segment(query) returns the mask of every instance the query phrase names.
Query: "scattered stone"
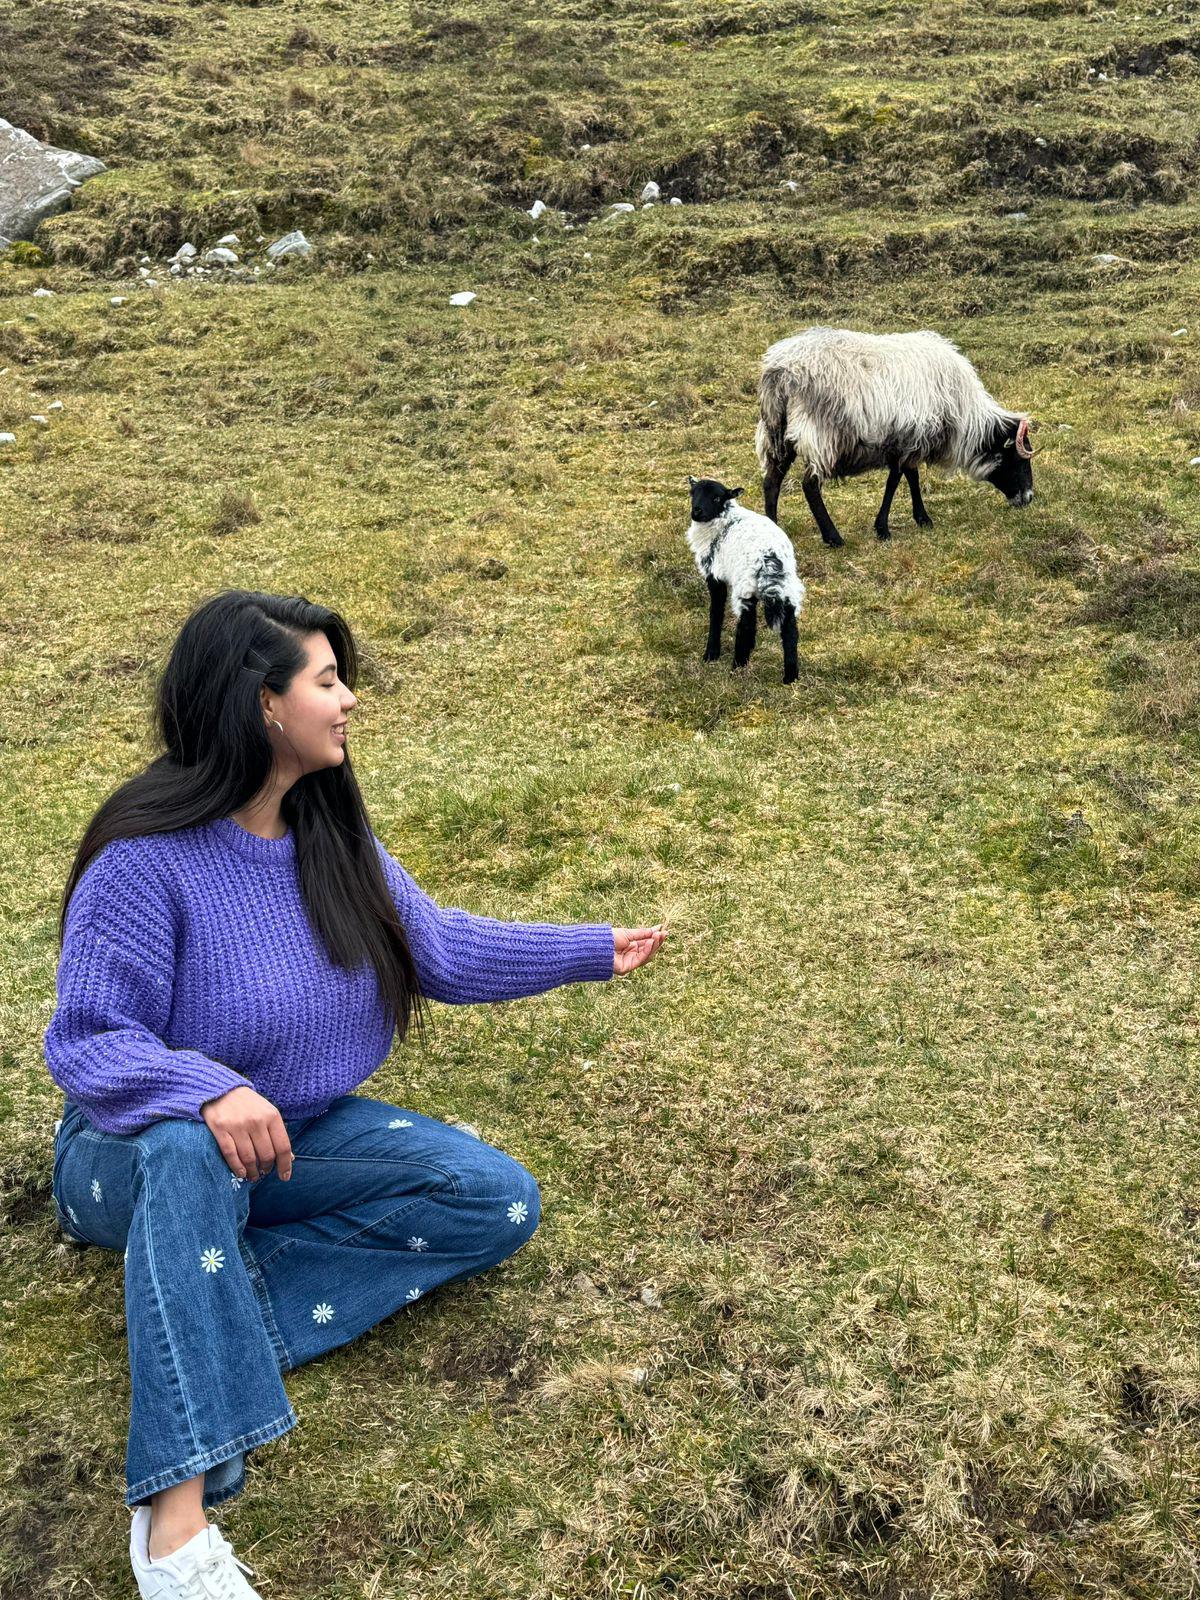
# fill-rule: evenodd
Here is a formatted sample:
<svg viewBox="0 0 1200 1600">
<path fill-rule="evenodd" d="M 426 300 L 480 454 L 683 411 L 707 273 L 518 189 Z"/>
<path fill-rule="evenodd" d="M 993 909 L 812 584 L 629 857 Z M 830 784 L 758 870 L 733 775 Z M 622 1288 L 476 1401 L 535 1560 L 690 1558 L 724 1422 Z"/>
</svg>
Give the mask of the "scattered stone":
<svg viewBox="0 0 1200 1600">
<path fill-rule="evenodd" d="M 796 192 L 800 186 L 796 180 L 783 180 L 780 186 L 785 188 L 792 192 Z"/>
<path fill-rule="evenodd" d="M 590 151 L 593 146 L 589 143 L 584 143 L 579 148 L 581 153 Z"/>
<path fill-rule="evenodd" d="M 1200 466 L 1200 455 L 1189 459 L 1189 466 Z"/>
<path fill-rule="evenodd" d="M 295 230 L 283 236 L 268 247 L 267 254 L 271 261 L 278 261 L 292 256 L 307 257 L 311 252 L 313 247 L 301 230 Z"/>
<path fill-rule="evenodd" d="M 647 1285 L 642 1288 L 640 1296 L 641 1302 L 648 1307 L 655 1309 L 661 1309 L 662 1301 L 654 1285 Z"/>
<path fill-rule="evenodd" d="M 16 443 L 16 438 L 15 434 L 8 432 L 0 432 L 0 445 L 7 445 Z"/>
<path fill-rule="evenodd" d="M 449 304 L 458 307 L 462 307 L 469 306 L 477 297 L 475 292 L 471 291 L 461 291 L 453 294 L 449 298 Z"/>
<path fill-rule="evenodd" d="M 1038 136 L 1034 140 L 1035 145 L 1043 148 L 1047 147 L 1047 140 L 1043 137 Z"/>
<path fill-rule="evenodd" d="M 47 416 L 42 414 L 32 414 L 29 419 L 34 424 L 38 426 L 45 427 L 49 425 L 49 421 Z"/>
<path fill-rule="evenodd" d="M 177 262 L 174 262 L 170 265 L 169 270 L 172 275 L 181 275 L 183 271 L 181 264 Z"/>
<path fill-rule="evenodd" d="M 612 204 L 611 211 L 611 215 L 631 213 L 635 211 L 634 205 L 627 202 L 618 202 Z"/>
<path fill-rule="evenodd" d="M 223 247 L 215 247 L 205 252 L 203 259 L 207 263 L 215 265 L 231 266 L 237 264 L 239 258 L 233 250 Z"/>
<path fill-rule="evenodd" d="M 154 289 L 159 286 L 159 280 L 149 276 L 145 281 L 145 285 L 147 288 Z"/>
<path fill-rule="evenodd" d="M 1029 214 L 1024 211 L 1014 211 L 1004 214 L 1004 219 L 1015 222 L 1023 222 L 1029 220 Z"/>
<path fill-rule="evenodd" d="M 64 408 L 64 403 L 60 400 L 55 400 L 48 405 L 48 410 L 52 412 L 62 411 Z"/>
<path fill-rule="evenodd" d="M 240 241 L 237 232 L 231 232 L 220 238 L 217 242 L 218 247 L 229 247 L 238 245 Z"/>
<path fill-rule="evenodd" d="M 477 570 L 477 576 L 482 579 L 489 580 L 496 580 L 503 579 L 509 571 L 507 564 L 495 557 L 488 557 Z"/>
<path fill-rule="evenodd" d="M 679 197 L 671 197 L 669 203 L 672 206 L 682 206 L 685 202 Z"/>
<path fill-rule="evenodd" d="M 38 298 L 53 297 L 54 291 L 40 286 L 32 291 L 33 297 Z"/>
<path fill-rule="evenodd" d="M 144 279 L 150 276 L 149 268 L 145 267 L 139 267 L 139 276 Z"/>
<path fill-rule="evenodd" d="M 1171 337 L 1174 338 L 1184 337 L 1188 332 L 1187 326 L 1178 328 L 1172 332 Z"/>
<path fill-rule="evenodd" d="M 189 242 L 184 242 L 170 259 L 174 262 L 184 263 L 192 261 L 198 254 L 197 246 Z"/>
<path fill-rule="evenodd" d="M 536 199 L 526 213 L 536 222 L 549 209 L 541 199 Z"/>
<path fill-rule="evenodd" d="M 656 202 L 661 199 L 661 190 L 659 186 L 655 181 L 652 180 L 646 183 L 641 193 L 640 198 L 643 204 Z"/>
<path fill-rule="evenodd" d="M 43 144 L 27 132 L 0 118 L 0 252 L 19 239 L 31 237 L 42 221 L 67 207 L 75 187 L 106 169 L 104 163 L 93 157 Z"/>
<path fill-rule="evenodd" d="M 126 302 L 126 297 L 122 296 L 112 296 L 110 299 L 110 304 L 115 307 L 123 306 Z"/>
</svg>

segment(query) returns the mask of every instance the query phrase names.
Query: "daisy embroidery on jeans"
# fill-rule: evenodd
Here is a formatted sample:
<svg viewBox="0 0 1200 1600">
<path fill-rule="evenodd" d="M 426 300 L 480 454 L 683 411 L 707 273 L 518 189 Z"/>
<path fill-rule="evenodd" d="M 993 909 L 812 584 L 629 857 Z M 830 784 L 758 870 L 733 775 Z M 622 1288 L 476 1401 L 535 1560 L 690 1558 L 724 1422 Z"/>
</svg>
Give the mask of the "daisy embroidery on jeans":
<svg viewBox="0 0 1200 1600">
<path fill-rule="evenodd" d="M 321 1303 L 313 1307 L 312 1315 L 314 1320 L 319 1324 L 327 1323 L 332 1320 L 334 1312 L 332 1307 L 327 1303 Z"/>
<path fill-rule="evenodd" d="M 224 1267 L 224 1253 L 221 1248 L 211 1247 L 201 1253 L 200 1262 L 203 1272 L 214 1274 Z"/>
<path fill-rule="evenodd" d="M 102 1188 L 98 1179 L 93 1179 L 91 1186 L 91 1193 L 95 1202 L 100 1203 L 102 1200 Z"/>
<path fill-rule="evenodd" d="M 415 1287 L 409 1289 L 406 1295 L 406 1301 L 412 1302 L 418 1299 L 422 1292 L 419 1288 Z"/>
<path fill-rule="evenodd" d="M 390 1121 L 387 1126 L 391 1129 L 395 1129 L 408 1128 L 413 1126 L 411 1120 L 403 1118 L 397 1118 Z"/>
<path fill-rule="evenodd" d="M 420 1252 L 428 1249 L 428 1241 L 418 1236 L 412 1236 L 406 1242 L 406 1247 L 411 1250 Z"/>
<path fill-rule="evenodd" d="M 509 1206 L 507 1212 L 508 1220 L 516 1225 L 525 1221 L 528 1215 L 528 1208 L 524 1202 L 516 1201 Z"/>
<path fill-rule="evenodd" d="M 239 1190 L 243 1186 L 244 1180 L 236 1175 L 231 1173 L 231 1182 L 232 1186 L 235 1190 Z"/>
<path fill-rule="evenodd" d="M 67 1205 L 65 1209 L 67 1215 L 72 1222 L 78 1226 L 78 1219 L 77 1215 L 71 1206 Z"/>
</svg>

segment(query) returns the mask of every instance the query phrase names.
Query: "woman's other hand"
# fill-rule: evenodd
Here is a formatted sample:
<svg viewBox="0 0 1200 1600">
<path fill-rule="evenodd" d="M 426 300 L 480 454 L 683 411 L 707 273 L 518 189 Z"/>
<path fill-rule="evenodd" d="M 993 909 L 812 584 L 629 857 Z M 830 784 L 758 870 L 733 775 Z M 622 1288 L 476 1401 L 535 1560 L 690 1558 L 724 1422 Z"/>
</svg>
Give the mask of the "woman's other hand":
<svg viewBox="0 0 1200 1600">
<path fill-rule="evenodd" d="M 658 952 L 667 935 L 665 926 L 657 926 L 632 929 L 614 928 L 614 976 L 629 974 L 645 964 Z"/>
</svg>

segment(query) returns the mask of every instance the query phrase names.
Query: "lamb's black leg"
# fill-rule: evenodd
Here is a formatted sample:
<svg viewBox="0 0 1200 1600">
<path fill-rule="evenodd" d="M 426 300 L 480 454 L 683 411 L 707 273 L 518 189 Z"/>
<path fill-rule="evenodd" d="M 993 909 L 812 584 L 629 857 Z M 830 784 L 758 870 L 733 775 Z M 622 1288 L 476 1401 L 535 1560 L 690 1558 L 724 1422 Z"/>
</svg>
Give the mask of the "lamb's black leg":
<svg viewBox="0 0 1200 1600">
<path fill-rule="evenodd" d="M 823 500 L 819 483 L 812 477 L 806 475 L 802 481 L 806 499 L 819 529 L 823 540 L 828 546 L 837 547 L 843 545 L 844 541 L 830 517 Z"/>
<path fill-rule="evenodd" d="M 933 526 L 932 520 L 925 508 L 921 494 L 918 469 L 913 467 L 905 469 L 904 473 L 909 489 L 911 497 L 913 519 L 917 525 L 925 527 Z"/>
<path fill-rule="evenodd" d="M 781 461 L 770 459 L 763 479 L 764 507 L 766 516 L 773 521 L 777 521 L 779 493 L 784 479 L 795 459 L 795 450 L 789 446 L 787 456 Z"/>
<path fill-rule="evenodd" d="M 750 600 L 745 603 L 738 620 L 735 637 L 733 665 L 734 669 L 745 667 L 755 646 L 757 627 L 757 600 Z"/>
<path fill-rule="evenodd" d="M 704 661 L 714 661 L 719 659 L 721 651 L 721 635 L 728 591 L 728 585 L 709 576 L 706 580 L 710 599 L 709 629 Z"/>
<path fill-rule="evenodd" d="M 891 503 L 901 476 L 898 466 L 894 464 L 890 466 L 881 505 L 876 517 L 874 525 L 877 537 L 881 539 L 890 539 L 890 529 L 888 521 Z"/>
<path fill-rule="evenodd" d="M 785 684 L 794 682 L 798 676 L 797 648 L 798 644 L 798 631 L 796 613 L 793 606 L 785 605 L 781 622 L 781 636 L 784 664 L 783 680 Z"/>
</svg>

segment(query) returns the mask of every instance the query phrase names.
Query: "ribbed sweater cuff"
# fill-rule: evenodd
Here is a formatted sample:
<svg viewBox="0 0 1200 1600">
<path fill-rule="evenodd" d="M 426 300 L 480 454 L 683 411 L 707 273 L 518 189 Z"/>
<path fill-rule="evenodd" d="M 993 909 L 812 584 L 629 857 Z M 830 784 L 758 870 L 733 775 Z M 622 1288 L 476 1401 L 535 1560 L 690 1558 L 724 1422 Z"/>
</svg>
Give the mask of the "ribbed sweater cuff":
<svg viewBox="0 0 1200 1600">
<path fill-rule="evenodd" d="M 572 953 L 571 972 L 564 982 L 597 981 L 606 981 L 614 976 L 614 937 L 612 925 L 603 924 L 577 924 L 572 931 L 577 934 L 577 948 Z"/>
</svg>

